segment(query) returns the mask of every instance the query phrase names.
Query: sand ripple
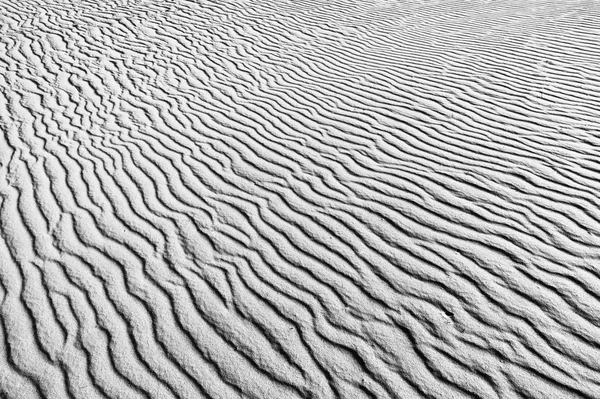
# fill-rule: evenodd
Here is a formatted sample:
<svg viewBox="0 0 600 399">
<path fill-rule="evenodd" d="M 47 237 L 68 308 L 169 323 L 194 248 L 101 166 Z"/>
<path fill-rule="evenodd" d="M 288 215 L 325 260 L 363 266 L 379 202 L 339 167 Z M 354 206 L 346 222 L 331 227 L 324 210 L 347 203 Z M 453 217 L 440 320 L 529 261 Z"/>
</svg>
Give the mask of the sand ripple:
<svg viewBox="0 0 600 399">
<path fill-rule="evenodd" d="M 593 1 L 184 1 L 62 1 L 0 0 L 0 398 L 440 398 L 600 398 L 600 5 Z"/>
</svg>

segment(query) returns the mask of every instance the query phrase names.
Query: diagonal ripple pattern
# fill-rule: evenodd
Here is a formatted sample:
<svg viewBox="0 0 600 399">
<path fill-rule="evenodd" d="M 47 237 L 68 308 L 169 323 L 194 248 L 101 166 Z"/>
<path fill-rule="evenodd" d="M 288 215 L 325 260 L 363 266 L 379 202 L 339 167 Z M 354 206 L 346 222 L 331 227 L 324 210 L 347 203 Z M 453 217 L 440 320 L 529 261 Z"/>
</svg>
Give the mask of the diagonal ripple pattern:
<svg viewBox="0 0 600 399">
<path fill-rule="evenodd" d="M 221 398 L 400 398 L 600 398 L 600 4 L 596 1 L 372 0 L 366 1 L 0 0 L 0 398 Z"/>
</svg>

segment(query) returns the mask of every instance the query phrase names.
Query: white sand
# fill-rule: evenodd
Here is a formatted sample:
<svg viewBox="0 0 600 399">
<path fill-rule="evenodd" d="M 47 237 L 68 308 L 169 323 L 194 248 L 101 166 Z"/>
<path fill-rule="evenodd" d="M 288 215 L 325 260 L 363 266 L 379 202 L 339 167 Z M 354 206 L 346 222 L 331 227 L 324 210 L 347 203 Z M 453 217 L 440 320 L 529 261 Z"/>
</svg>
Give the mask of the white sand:
<svg viewBox="0 0 600 399">
<path fill-rule="evenodd" d="M 0 0 L 0 398 L 315 398 L 600 398 L 600 3 L 596 1 L 302 1 L 46 1 Z"/>
</svg>

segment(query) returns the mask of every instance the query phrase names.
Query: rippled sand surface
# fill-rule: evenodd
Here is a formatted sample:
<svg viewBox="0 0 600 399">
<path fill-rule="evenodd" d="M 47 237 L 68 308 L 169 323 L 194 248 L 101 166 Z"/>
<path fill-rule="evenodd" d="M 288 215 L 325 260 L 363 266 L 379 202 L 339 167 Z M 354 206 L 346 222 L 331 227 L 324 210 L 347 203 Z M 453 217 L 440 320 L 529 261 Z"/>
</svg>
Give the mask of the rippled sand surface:
<svg viewBox="0 0 600 399">
<path fill-rule="evenodd" d="M 280 1 L 61 1 L 0 0 L 0 397 L 13 399 L 174 398 L 329 399 L 600 398 L 600 3 L 596 1 Z"/>
</svg>

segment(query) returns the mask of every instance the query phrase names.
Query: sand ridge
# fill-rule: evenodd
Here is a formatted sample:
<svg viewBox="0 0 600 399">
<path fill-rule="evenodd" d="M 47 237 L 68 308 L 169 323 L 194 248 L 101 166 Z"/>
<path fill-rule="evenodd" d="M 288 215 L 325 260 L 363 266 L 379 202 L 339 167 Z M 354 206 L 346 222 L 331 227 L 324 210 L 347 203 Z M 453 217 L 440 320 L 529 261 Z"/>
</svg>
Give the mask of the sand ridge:
<svg viewBox="0 0 600 399">
<path fill-rule="evenodd" d="M 600 186 L 599 182 L 600 78 L 599 4 L 592 1 L 283 1 L 0 1 L 0 398 L 600 398 Z"/>
</svg>

